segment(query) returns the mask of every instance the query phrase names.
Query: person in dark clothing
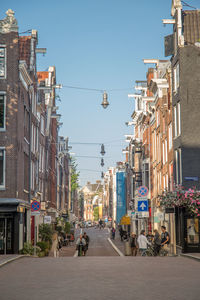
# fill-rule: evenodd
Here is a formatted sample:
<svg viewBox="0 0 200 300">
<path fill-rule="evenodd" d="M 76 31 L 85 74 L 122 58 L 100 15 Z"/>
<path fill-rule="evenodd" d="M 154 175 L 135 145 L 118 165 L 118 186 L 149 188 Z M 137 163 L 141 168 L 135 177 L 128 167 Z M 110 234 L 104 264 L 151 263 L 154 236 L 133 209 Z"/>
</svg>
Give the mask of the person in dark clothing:
<svg viewBox="0 0 200 300">
<path fill-rule="evenodd" d="M 137 244 L 136 234 L 134 233 L 131 234 L 130 242 L 131 252 L 132 256 L 136 256 L 137 254 L 137 247 L 138 249 Z"/>
<path fill-rule="evenodd" d="M 115 233 L 116 231 L 114 227 L 113 227 L 111 231 L 113 241 L 115 238 Z"/>
<path fill-rule="evenodd" d="M 160 235 L 157 229 L 155 229 L 154 232 L 153 244 L 154 246 L 154 256 L 157 256 L 159 253 L 161 245 L 161 242 Z"/>
<path fill-rule="evenodd" d="M 121 241 L 123 241 L 123 233 L 124 233 L 121 225 L 119 230 Z"/>
<path fill-rule="evenodd" d="M 168 246 L 170 242 L 170 237 L 168 231 L 167 233 L 166 228 L 165 226 L 161 226 L 162 233 L 161 236 L 161 246 L 165 253 L 165 255 L 168 255 Z"/>
<path fill-rule="evenodd" d="M 165 226 L 161 226 L 162 233 L 161 236 L 161 246 L 164 246 L 169 244 L 170 243 L 170 239 L 169 234 L 166 230 L 166 227 Z"/>
<path fill-rule="evenodd" d="M 84 257 L 85 256 L 88 249 L 89 245 L 90 238 L 89 237 L 86 233 L 85 231 L 83 237 L 85 239 L 86 245 L 84 246 L 83 253 Z"/>
</svg>

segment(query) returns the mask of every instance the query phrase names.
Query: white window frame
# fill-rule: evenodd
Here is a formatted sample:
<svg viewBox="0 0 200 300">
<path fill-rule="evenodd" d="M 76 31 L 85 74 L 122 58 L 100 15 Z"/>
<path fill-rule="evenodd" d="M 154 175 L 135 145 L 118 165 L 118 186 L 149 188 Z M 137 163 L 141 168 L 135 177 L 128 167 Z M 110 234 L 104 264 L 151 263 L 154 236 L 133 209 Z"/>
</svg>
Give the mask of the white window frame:
<svg viewBox="0 0 200 300">
<path fill-rule="evenodd" d="M 41 114 L 40 124 L 41 124 L 40 130 L 42 135 L 44 136 L 45 135 L 44 126 L 44 118 Z"/>
<path fill-rule="evenodd" d="M 167 145 L 168 147 L 167 143 L 167 139 L 165 139 L 165 164 L 168 160 L 168 152 Z"/>
<path fill-rule="evenodd" d="M 166 143 L 162 142 L 162 149 L 163 155 L 162 160 L 163 158 L 163 164 L 165 164 L 165 144 Z"/>
<path fill-rule="evenodd" d="M 173 149 L 172 148 L 172 141 L 173 143 L 172 136 L 172 123 L 170 123 L 168 129 L 168 136 L 169 146 L 169 150 Z"/>
<path fill-rule="evenodd" d="M 6 45 L 0 45 L 0 50 L 1 48 L 4 49 L 4 76 L 0 76 L 0 79 L 6 79 L 7 77 L 7 52 Z"/>
<path fill-rule="evenodd" d="M 179 184 L 182 184 L 182 153 L 181 148 L 178 149 L 179 153 Z"/>
<path fill-rule="evenodd" d="M 3 96 L 4 98 L 4 118 L 3 123 L 4 121 L 4 127 L 0 128 L 0 131 L 6 131 L 6 92 L 0 91 L 0 96 Z"/>
<path fill-rule="evenodd" d="M 180 106 L 180 102 L 178 102 L 177 105 L 177 122 L 178 120 L 177 125 L 177 131 L 178 137 L 181 133 L 181 115 Z"/>
<path fill-rule="evenodd" d="M 174 108 L 174 136 L 176 139 L 177 135 L 177 131 L 178 133 L 177 128 L 177 110 L 175 105 Z"/>
<path fill-rule="evenodd" d="M 178 156 L 178 151 L 176 148 L 175 153 L 175 160 L 176 174 L 176 184 L 179 184 L 179 175 L 178 162 L 178 158 L 179 154 Z"/>
<path fill-rule="evenodd" d="M 3 153 L 3 183 L 4 184 L 0 185 L 0 190 L 5 190 L 6 180 L 6 173 L 5 175 L 6 167 L 6 151 L 5 147 L 0 147 L 0 149 Z"/>
</svg>

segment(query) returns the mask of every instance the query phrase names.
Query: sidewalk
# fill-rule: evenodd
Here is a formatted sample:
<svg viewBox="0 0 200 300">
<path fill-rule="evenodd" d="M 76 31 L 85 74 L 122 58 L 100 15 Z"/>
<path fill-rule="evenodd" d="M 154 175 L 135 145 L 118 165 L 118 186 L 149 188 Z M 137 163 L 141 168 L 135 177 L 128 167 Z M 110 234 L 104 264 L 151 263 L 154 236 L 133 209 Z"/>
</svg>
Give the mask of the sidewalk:
<svg viewBox="0 0 200 300">
<path fill-rule="evenodd" d="M 186 258 L 194 259 L 200 262 L 200 253 L 181 253 L 180 255 L 183 257 L 188 257 Z"/>
<path fill-rule="evenodd" d="M 6 264 L 13 261 L 26 256 L 23 255 L 13 254 L 9 255 L 0 255 L 0 267 L 1 267 Z"/>
<path fill-rule="evenodd" d="M 120 238 L 119 232 L 120 231 L 116 230 L 115 239 L 113 240 L 110 235 L 110 238 L 111 240 L 120 251 L 125 255 L 124 243 L 125 242 L 121 241 L 121 236 Z"/>
</svg>

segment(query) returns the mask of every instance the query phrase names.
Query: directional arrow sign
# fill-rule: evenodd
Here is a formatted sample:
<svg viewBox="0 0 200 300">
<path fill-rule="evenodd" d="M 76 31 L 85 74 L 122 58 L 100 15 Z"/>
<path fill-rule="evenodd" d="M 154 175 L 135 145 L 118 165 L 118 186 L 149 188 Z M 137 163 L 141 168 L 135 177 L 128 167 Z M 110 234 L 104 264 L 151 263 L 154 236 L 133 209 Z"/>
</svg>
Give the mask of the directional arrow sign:
<svg viewBox="0 0 200 300">
<path fill-rule="evenodd" d="M 147 212 L 148 210 L 148 200 L 141 200 L 143 201 L 138 201 L 138 212 Z"/>
</svg>

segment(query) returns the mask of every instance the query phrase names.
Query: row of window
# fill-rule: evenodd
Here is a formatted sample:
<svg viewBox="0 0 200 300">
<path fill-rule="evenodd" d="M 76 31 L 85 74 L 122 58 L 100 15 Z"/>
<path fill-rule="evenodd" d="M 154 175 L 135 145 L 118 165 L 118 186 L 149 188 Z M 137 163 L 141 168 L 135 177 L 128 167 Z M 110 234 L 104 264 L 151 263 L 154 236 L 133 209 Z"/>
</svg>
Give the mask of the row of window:
<svg viewBox="0 0 200 300">
<path fill-rule="evenodd" d="M 164 165 L 168 160 L 168 150 L 169 152 L 172 148 L 172 140 L 173 136 L 172 131 L 172 123 L 170 123 L 168 127 L 168 141 L 166 138 L 165 140 L 162 144 L 162 159 Z M 161 134 L 156 134 L 156 131 L 154 131 L 153 134 L 153 161 L 157 161 L 155 160 L 161 161 Z M 169 150 L 168 148 L 169 145 Z"/>
</svg>

